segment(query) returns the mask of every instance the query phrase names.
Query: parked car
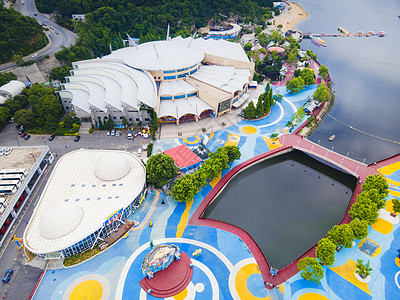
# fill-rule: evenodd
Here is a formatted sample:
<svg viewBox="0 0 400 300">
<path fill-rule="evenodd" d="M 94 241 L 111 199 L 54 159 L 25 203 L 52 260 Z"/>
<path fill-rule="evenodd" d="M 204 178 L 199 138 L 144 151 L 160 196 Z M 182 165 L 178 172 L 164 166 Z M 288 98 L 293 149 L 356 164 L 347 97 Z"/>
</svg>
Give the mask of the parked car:
<svg viewBox="0 0 400 300">
<path fill-rule="evenodd" d="M 24 140 L 29 140 L 31 136 L 31 135 L 28 134 L 24 136 Z"/>
<path fill-rule="evenodd" d="M 5 153 L 6 149 L 4 148 L 0 148 L 0 156 L 3 156 Z"/>
<path fill-rule="evenodd" d="M 10 154 L 11 153 L 13 149 L 11 148 L 7 148 L 4 153 L 5 156 L 6 154 L 6 156 Z"/>
<path fill-rule="evenodd" d="M 118 131 L 116 131 L 115 136 L 120 136 L 120 132 Z"/>
<path fill-rule="evenodd" d="M 26 131 L 23 129 L 19 131 L 18 134 L 20 135 Z"/>
<path fill-rule="evenodd" d="M 53 26 L 50 26 L 50 29 L 53 30 L 54 29 Z"/>
<path fill-rule="evenodd" d="M 23 132 L 21 135 L 22 138 L 26 138 L 24 137 L 28 135 L 27 132 Z"/>
<path fill-rule="evenodd" d="M 34 13 L 34 16 L 37 16 L 37 13 Z"/>
<path fill-rule="evenodd" d="M 79 135 L 75 136 L 74 141 L 74 142 L 78 142 L 80 138 L 80 137 Z"/>
<path fill-rule="evenodd" d="M 35 53 L 30 56 L 33 58 L 34 58 L 38 56 L 38 55 L 39 54 Z"/>
<path fill-rule="evenodd" d="M 106 135 L 109 136 L 111 135 L 111 132 L 109 131 L 107 131 Z"/>
<path fill-rule="evenodd" d="M 115 130 L 114 128 L 111 132 L 111 136 L 115 136 Z"/>
<path fill-rule="evenodd" d="M 12 269 L 8 269 L 5 273 L 5 274 L 2 280 L 3 283 L 8 283 L 10 280 L 12 273 L 13 275 L 13 271 Z"/>
<path fill-rule="evenodd" d="M 49 141 L 50 141 L 54 140 L 55 136 L 56 135 L 52 135 L 49 137 Z"/>
<path fill-rule="evenodd" d="M 59 32 L 58 31 L 55 32 L 58 36 Z"/>
<path fill-rule="evenodd" d="M 146 139 L 150 138 L 149 137 L 149 135 L 150 134 L 147 133 L 143 134 L 143 137 Z"/>
<path fill-rule="evenodd" d="M 138 150 L 138 156 L 141 157 L 142 151 L 142 150 L 140 147 Z"/>
</svg>

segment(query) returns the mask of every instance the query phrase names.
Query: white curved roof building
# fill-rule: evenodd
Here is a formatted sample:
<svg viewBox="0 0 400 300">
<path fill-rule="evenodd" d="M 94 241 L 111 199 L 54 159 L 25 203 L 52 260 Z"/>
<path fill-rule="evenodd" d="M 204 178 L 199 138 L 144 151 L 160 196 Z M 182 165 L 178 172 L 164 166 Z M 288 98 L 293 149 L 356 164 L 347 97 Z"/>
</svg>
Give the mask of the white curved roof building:
<svg viewBox="0 0 400 300">
<path fill-rule="evenodd" d="M 158 41 L 150 42 L 131 47 L 119 49 L 100 59 L 95 59 L 73 63 L 73 69 L 70 76 L 66 78 L 67 83 L 62 84 L 62 90 L 59 94 L 67 112 L 72 109 L 81 117 L 91 118 L 92 122 L 97 122 L 98 118 L 112 117 L 115 123 L 121 122 L 124 117 L 131 123 L 138 121 L 146 121 L 146 110 L 140 110 L 142 106 L 153 108 L 162 122 L 180 122 L 200 119 L 209 115 L 216 117 L 230 110 L 232 103 L 238 100 L 247 90 L 247 86 L 253 74 L 254 64 L 250 62 L 245 52 L 239 44 L 221 40 L 209 40 L 179 37 L 166 41 Z"/>
<path fill-rule="evenodd" d="M 25 84 L 22 82 L 15 80 L 11 80 L 10 82 L 0 87 L 0 96 L 2 96 L 5 98 L 11 98 L 21 93 L 24 88 L 25 88 Z"/>
<path fill-rule="evenodd" d="M 137 201 L 143 196 L 146 176 L 145 167 L 132 153 L 121 151 L 91 150 L 82 149 L 68 153 L 59 160 L 43 192 L 39 202 L 24 233 L 24 245 L 31 252 L 42 257 L 69 256 L 83 251 L 95 245 L 98 240 L 106 237 L 117 227 L 124 223 L 132 212 Z M 108 221 L 116 212 L 118 216 L 114 222 Z"/>
</svg>

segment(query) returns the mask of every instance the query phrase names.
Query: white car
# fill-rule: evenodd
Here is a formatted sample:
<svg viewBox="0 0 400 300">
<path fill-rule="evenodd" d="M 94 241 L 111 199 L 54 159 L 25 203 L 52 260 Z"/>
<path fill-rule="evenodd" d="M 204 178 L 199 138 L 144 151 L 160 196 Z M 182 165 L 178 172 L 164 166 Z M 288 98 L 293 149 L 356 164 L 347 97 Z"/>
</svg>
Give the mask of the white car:
<svg viewBox="0 0 400 300">
<path fill-rule="evenodd" d="M 109 131 L 108 130 L 106 135 L 109 136 L 110 136 L 111 132 Z"/>
<path fill-rule="evenodd" d="M 6 149 L 2 148 L 0 150 L 0 156 L 3 156 L 5 153 Z"/>
<path fill-rule="evenodd" d="M 145 133 L 144 132 L 143 136 L 146 140 L 147 139 L 149 138 L 149 134 Z"/>
<path fill-rule="evenodd" d="M 6 154 L 6 156 L 10 154 L 11 153 L 13 149 L 11 148 L 7 148 L 4 153 L 5 156 Z"/>
<path fill-rule="evenodd" d="M 111 136 L 115 136 L 115 130 L 112 130 L 111 132 Z"/>
<path fill-rule="evenodd" d="M 35 52 L 34 55 L 33 53 L 31 57 L 34 58 L 38 56 L 37 52 L 36 54 Z"/>
<path fill-rule="evenodd" d="M 120 136 L 120 132 L 118 131 L 116 131 L 115 136 Z"/>
</svg>

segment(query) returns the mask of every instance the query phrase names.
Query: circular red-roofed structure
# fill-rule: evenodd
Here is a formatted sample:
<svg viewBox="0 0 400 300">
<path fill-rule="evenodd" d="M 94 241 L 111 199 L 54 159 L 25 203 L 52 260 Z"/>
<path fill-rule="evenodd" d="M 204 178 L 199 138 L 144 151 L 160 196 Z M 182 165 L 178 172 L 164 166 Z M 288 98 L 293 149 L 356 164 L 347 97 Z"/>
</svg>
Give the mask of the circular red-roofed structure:
<svg viewBox="0 0 400 300">
<path fill-rule="evenodd" d="M 268 52 L 272 52 L 274 51 L 278 53 L 279 54 L 281 54 L 285 52 L 285 49 L 283 47 L 277 46 L 272 46 L 268 48 L 267 49 Z"/>
</svg>

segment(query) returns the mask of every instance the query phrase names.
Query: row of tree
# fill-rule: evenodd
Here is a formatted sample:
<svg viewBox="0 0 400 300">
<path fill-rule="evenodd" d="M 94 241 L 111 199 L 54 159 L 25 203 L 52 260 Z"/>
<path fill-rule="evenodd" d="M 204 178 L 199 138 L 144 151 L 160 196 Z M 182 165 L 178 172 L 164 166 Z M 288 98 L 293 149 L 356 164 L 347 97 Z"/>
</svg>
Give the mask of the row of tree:
<svg viewBox="0 0 400 300">
<path fill-rule="evenodd" d="M 210 153 L 210 158 L 204 161 L 200 169 L 192 174 L 186 174 L 175 182 L 171 190 L 171 196 L 175 201 L 184 202 L 192 201 L 194 197 L 198 193 L 201 188 L 206 186 L 208 181 L 210 181 L 219 176 L 222 170 L 227 169 L 234 160 L 240 158 L 241 154 L 237 146 L 225 146 L 217 149 L 214 153 Z"/>
<path fill-rule="evenodd" d="M 7 9 L 2 5 L 0 5 L 0 60 L 0 64 L 11 61 L 14 55 L 18 55 L 25 56 L 42 48 L 47 44 L 47 39 L 40 24 L 33 18 L 21 15 L 20 13 L 11 8 Z"/>
<path fill-rule="evenodd" d="M 343 248 L 351 248 L 352 244 L 355 239 L 360 240 L 368 237 L 368 226 L 376 222 L 379 215 L 378 210 L 384 207 L 386 203 L 384 199 L 388 196 L 388 190 L 389 186 L 384 176 L 379 174 L 369 175 L 362 186 L 362 193 L 359 194 L 356 201 L 351 208 L 350 213 L 352 221 L 348 224 L 335 225 L 324 238 L 319 241 L 315 253 L 316 258 L 310 257 L 305 257 L 298 263 L 298 268 L 301 272 L 301 276 L 307 280 L 313 281 L 319 284 L 324 275 L 321 265 L 329 266 L 333 265 L 335 261 L 335 252 L 339 251 Z M 394 205 L 400 206 L 400 202 L 393 201 Z M 397 208 L 400 212 L 400 207 Z"/>
<path fill-rule="evenodd" d="M 244 118 L 249 119 L 254 119 L 265 115 L 269 113 L 271 109 L 271 108 L 275 103 L 275 97 L 273 96 L 272 87 L 271 89 L 269 82 L 266 87 L 265 92 L 259 95 L 256 107 L 253 102 L 254 101 L 250 101 L 249 103 L 243 111 Z"/>
</svg>

